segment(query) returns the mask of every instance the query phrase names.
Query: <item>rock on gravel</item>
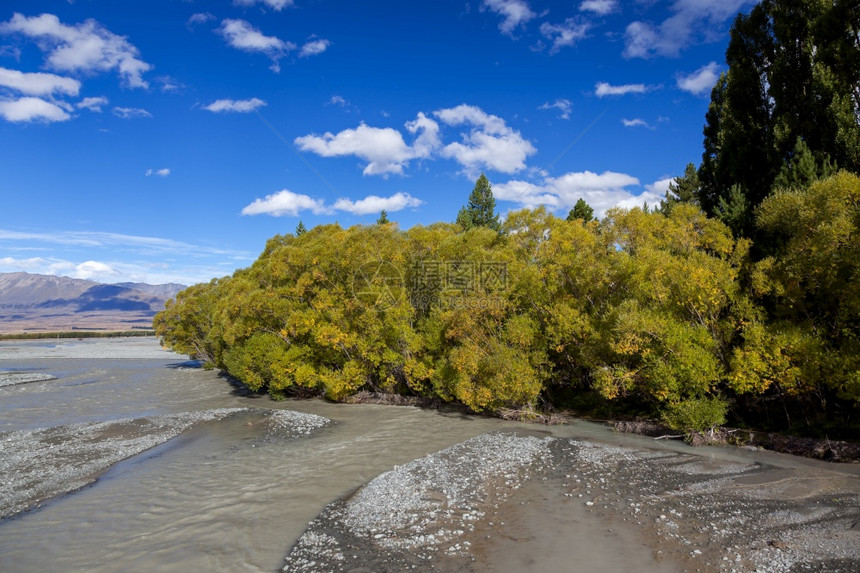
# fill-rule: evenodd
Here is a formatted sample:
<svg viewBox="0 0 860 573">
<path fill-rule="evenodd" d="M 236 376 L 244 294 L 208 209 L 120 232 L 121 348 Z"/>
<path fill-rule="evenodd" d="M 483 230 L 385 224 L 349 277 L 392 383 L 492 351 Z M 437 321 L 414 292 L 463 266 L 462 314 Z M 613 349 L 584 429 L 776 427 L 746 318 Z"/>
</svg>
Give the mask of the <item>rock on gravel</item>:
<svg viewBox="0 0 860 573">
<path fill-rule="evenodd" d="M 267 438 L 292 438 L 305 437 L 309 436 L 316 431 L 330 424 L 331 420 L 322 416 L 290 410 L 273 410 L 267 419 L 268 429 Z"/>
</svg>

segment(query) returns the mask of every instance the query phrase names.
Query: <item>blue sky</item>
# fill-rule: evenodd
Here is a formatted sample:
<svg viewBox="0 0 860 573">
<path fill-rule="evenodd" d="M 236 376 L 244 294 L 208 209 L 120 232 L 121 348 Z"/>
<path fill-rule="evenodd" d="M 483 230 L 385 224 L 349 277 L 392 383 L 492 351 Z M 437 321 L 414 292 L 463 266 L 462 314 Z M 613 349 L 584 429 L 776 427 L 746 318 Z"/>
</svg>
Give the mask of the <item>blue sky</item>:
<svg viewBox="0 0 860 573">
<path fill-rule="evenodd" d="M 711 87 L 722 69 L 732 18 L 755 3 L 747 0 L 436 0 L 431 2 L 312 0 L 73 0 L 10 0 L 0 10 L 0 272 L 28 271 L 104 281 L 201 282 L 251 264 L 270 236 L 292 232 L 300 219 L 307 227 L 336 221 L 345 226 L 374 223 L 381 208 L 403 228 L 455 218 L 481 172 L 491 180 L 500 212 L 543 204 L 562 217 L 581 196 L 601 214 L 610 207 L 655 203 L 688 162 L 700 162 L 703 124 Z"/>
</svg>

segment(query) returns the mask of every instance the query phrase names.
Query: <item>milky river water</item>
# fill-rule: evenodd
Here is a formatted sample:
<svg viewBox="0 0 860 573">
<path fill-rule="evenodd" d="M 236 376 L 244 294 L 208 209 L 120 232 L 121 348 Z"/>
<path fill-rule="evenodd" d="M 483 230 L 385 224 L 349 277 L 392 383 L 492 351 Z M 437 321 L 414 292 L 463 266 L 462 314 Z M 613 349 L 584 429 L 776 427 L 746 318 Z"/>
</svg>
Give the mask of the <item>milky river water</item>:
<svg viewBox="0 0 860 573">
<path fill-rule="evenodd" d="M 327 504 L 352 492 L 382 472 L 488 431 L 522 425 L 490 418 L 406 407 L 331 404 L 320 400 L 275 402 L 266 397 L 245 395 L 216 372 L 195 367 L 186 357 L 164 351 L 154 339 L 124 339 L 108 341 L 48 341 L 0 342 L 0 371 L 52 375 L 55 379 L 0 387 L 0 433 L 92 422 L 238 407 L 255 409 L 217 421 L 197 424 L 173 439 L 112 466 L 89 487 L 45 502 L 42 506 L 0 522 L 0 571 L 277 571 L 291 546 Z M 333 423 L 304 437 L 271 439 L 260 419 L 259 409 L 289 409 L 328 417 Z M 578 423 L 552 432 L 611 442 L 630 441 L 594 424 Z M 680 448 L 684 445 L 663 445 L 659 447 Z M 612 554 L 611 544 L 602 549 Z"/>
</svg>

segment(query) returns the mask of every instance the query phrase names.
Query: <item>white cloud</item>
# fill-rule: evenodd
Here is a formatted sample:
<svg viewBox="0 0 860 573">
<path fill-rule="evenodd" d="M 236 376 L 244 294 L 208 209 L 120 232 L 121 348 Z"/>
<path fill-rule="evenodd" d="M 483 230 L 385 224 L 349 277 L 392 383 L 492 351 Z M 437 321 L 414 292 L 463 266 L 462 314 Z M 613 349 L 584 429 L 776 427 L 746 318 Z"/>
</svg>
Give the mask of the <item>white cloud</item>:
<svg viewBox="0 0 860 573">
<path fill-rule="evenodd" d="M 145 88 L 149 85 L 141 76 L 151 70 L 153 66 L 139 59 L 139 50 L 124 37 L 114 34 L 93 19 L 87 20 L 81 24 L 73 26 L 62 24 L 56 15 L 46 14 L 28 18 L 16 12 L 8 22 L 0 24 L 0 32 L 9 33 L 19 33 L 34 39 L 42 50 L 47 52 L 46 65 L 53 70 L 72 72 L 102 72 L 115 70 L 129 88 Z"/>
<path fill-rule="evenodd" d="M 66 121 L 70 119 L 71 115 L 58 105 L 35 97 L 25 97 L 15 100 L 0 101 L 0 115 L 6 120 L 10 122 L 19 122 L 42 121 L 47 123 L 54 122 Z"/>
<path fill-rule="evenodd" d="M 96 280 L 100 282 L 107 282 L 119 275 L 119 273 L 109 265 L 101 262 L 91 260 L 80 264 L 76 265 L 73 278 L 91 280 Z"/>
<path fill-rule="evenodd" d="M 617 0 L 585 0 L 580 4 L 579 9 L 581 11 L 585 11 L 592 12 L 599 15 L 606 15 L 614 11 L 617 7 Z"/>
<path fill-rule="evenodd" d="M 47 73 L 26 73 L 16 70 L 0 67 L 0 86 L 7 87 L 27 95 L 44 96 L 49 96 L 55 93 L 77 96 L 81 85 L 78 80 Z"/>
<path fill-rule="evenodd" d="M 638 194 L 634 194 L 627 188 L 641 185 L 637 178 L 627 174 L 608 171 L 600 174 L 588 171 L 567 173 L 559 177 L 546 177 L 537 183 L 515 180 L 499 184 L 492 184 L 495 199 L 517 203 L 521 207 L 532 208 L 543 204 L 553 210 L 560 210 L 564 215 L 581 198 L 593 208 L 597 217 L 602 217 L 609 208 L 616 207 L 630 208 L 641 205 L 646 201 L 650 204 L 656 204 L 663 196 L 654 185 L 648 186 Z"/>
<path fill-rule="evenodd" d="M 85 98 L 76 104 L 78 109 L 87 109 L 94 112 L 102 112 L 102 106 L 107 105 L 109 101 L 107 97 L 100 96 L 98 97 L 89 97 Z"/>
<path fill-rule="evenodd" d="M 440 124 L 420 111 L 415 120 L 405 123 L 405 129 L 415 137 L 411 145 L 406 142 L 402 132 L 390 127 L 382 128 L 372 127 L 362 123 L 356 128 L 346 129 L 337 133 L 311 134 L 296 138 L 293 143 L 301 150 L 313 152 L 324 157 L 356 156 L 368 162 L 363 171 L 365 175 L 375 175 L 402 174 L 409 161 L 413 159 L 428 159 L 440 156 L 458 161 L 469 175 L 480 169 L 490 169 L 506 173 L 512 173 L 525 168 L 525 159 L 536 152 L 535 148 L 517 131 L 509 127 L 502 118 L 488 114 L 479 108 L 464 104 L 456 107 L 439 110 L 433 113 L 443 124 L 450 126 L 468 125 L 469 131 L 461 134 L 462 141 L 443 145 L 440 135 Z"/>
<path fill-rule="evenodd" d="M 255 97 L 250 99 L 242 100 L 221 99 L 215 101 L 203 108 L 214 113 L 228 112 L 243 113 L 249 113 L 254 111 L 258 108 L 267 105 L 267 102 Z"/>
<path fill-rule="evenodd" d="M 625 95 L 633 93 L 646 93 L 655 88 L 641 84 L 630 84 L 614 86 L 604 82 L 600 82 L 595 85 L 595 94 L 599 97 L 621 95 Z"/>
<path fill-rule="evenodd" d="M 299 57 L 307 57 L 320 54 L 326 51 L 331 46 L 331 42 L 326 39 L 315 39 L 307 42 L 303 45 L 299 53 Z"/>
<path fill-rule="evenodd" d="M 669 186 L 675 179 L 674 177 L 669 177 L 667 178 L 661 179 L 650 184 L 645 185 L 646 191 L 651 194 L 659 197 L 662 199 L 665 195 L 668 190 Z"/>
<path fill-rule="evenodd" d="M 633 119 L 621 119 L 622 124 L 626 127 L 644 127 L 652 129 L 652 126 L 645 121 L 639 118 Z"/>
<path fill-rule="evenodd" d="M 509 35 L 518 27 L 526 23 L 537 16 L 530 8 L 528 3 L 524 0 L 483 0 L 483 7 L 487 8 L 503 17 L 502 21 L 499 25 L 499 29 L 504 33 Z"/>
<path fill-rule="evenodd" d="M 0 269 L 13 269 L 13 271 L 30 271 L 40 269 L 44 267 L 48 264 L 47 260 L 41 257 L 35 257 L 24 259 L 18 259 L 7 256 L 0 258 Z M 1 272 L 9 272 L 8 270 L 4 270 Z"/>
<path fill-rule="evenodd" d="M 20 241 L 30 245 L 41 243 L 80 247 L 111 248 L 121 247 L 125 249 L 139 250 L 148 254 L 155 252 L 160 253 L 183 254 L 201 254 L 225 256 L 248 257 L 252 255 L 246 252 L 216 249 L 163 238 L 94 231 L 60 231 L 48 233 L 12 231 L 0 228 L 0 243 L 5 242 Z"/>
<path fill-rule="evenodd" d="M 369 162 L 362 173 L 369 175 L 396 173 L 401 174 L 405 163 L 413 157 L 411 149 L 405 142 L 401 133 L 393 128 L 375 128 L 362 123 L 356 129 L 347 129 L 335 134 L 327 132 L 321 136 L 313 134 L 296 138 L 294 142 L 302 151 L 311 151 L 323 157 L 333 157 L 354 155 Z"/>
<path fill-rule="evenodd" d="M 691 74 L 687 75 L 679 75 L 677 78 L 677 84 L 680 89 L 696 95 L 702 95 L 710 92 L 716 83 L 719 77 L 719 70 L 720 66 L 715 62 L 712 62 L 700 68 Z"/>
<path fill-rule="evenodd" d="M 450 143 L 442 149 L 441 156 L 454 159 L 466 168 L 468 174 L 480 169 L 486 168 L 505 173 L 513 173 L 524 169 L 526 158 L 537 152 L 529 141 L 524 139 L 520 133 L 507 126 L 502 118 L 486 113 L 478 107 L 462 104 L 457 107 L 439 110 L 433 113 L 446 125 L 467 125 L 471 127 L 470 132 L 462 134 L 463 142 Z"/>
<path fill-rule="evenodd" d="M 168 168 L 156 169 L 158 170 L 148 169 L 144 175 L 148 177 L 154 175 L 162 177 L 167 177 L 172 171 Z"/>
<path fill-rule="evenodd" d="M 296 45 L 291 42 L 286 42 L 274 36 L 266 36 L 245 20 L 237 19 L 224 19 L 221 25 L 217 31 L 222 35 L 230 46 L 241 51 L 263 53 L 273 61 L 271 69 L 276 72 L 280 71 L 279 60 L 288 52 L 296 49 Z"/>
<path fill-rule="evenodd" d="M 558 109 L 560 113 L 559 118 L 564 119 L 569 119 L 572 108 L 572 103 L 566 99 L 557 99 L 551 105 L 548 101 L 537 109 L 543 110 Z"/>
<path fill-rule="evenodd" d="M 263 4 L 277 11 L 281 11 L 283 8 L 294 5 L 294 0 L 233 0 L 233 4 L 237 6 L 248 7 L 254 6 L 256 4 Z"/>
<path fill-rule="evenodd" d="M 207 12 L 205 13 L 195 13 L 190 16 L 187 22 L 188 27 L 192 27 L 198 24 L 204 24 L 217 18 L 212 14 Z"/>
<path fill-rule="evenodd" d="M 392 128 L 384 128 L 370 127 L 363 123 L 356 128 L 344 130 L 336 134 L 328 132 L 320 136 L 312 134 L 296 138 L 293 143 L 303 151 L 310 151 L 324 157 L 355 156 L 369 162 L 363 170 L 364 175 L 386 175 L 391 173 L 402 174 L 405 166 L 411 159 L 428 157 L 438 144 L 438 124 L 420 112 L 415 120 L 407 123 L 406 127 L 409 132 L 417 135 L 413 146 L 408 146 L 400 132 Z"/>
<path fill-rule="evenodd" d="M 331 105 L 336 105 L 342 107 L 346 107 L 350 104 L 344 97 L 337 95 L 333 95 L 330 99 L 328 103 Z"/>
<path fill-rule="evenodd" d="M 630 58 L 648 58 L 654 56 L 677 57 L 681 50 L 692 44 L 712 41 L 718 38 L 725 21 L 735 16 L 744 5 L 757 3 L 759 0 L 674 0 L 670 9 L 674 14 L 656 26 L 648 22 L 635 21 L 628 25 L 625 35 L 626 45 L 623 56 Z"/>
<path fill-rule="evenodd" d="M 302 211 L 309 211 L 315 214 L 330 214 L 336 211 L 350 212 L 360 216 L 383 211 L 394 212 L 409 208 L 421 206 L 424 202 L 402 191 L 389 197 L 383 197 L 372 195 L 356 201 L 346 198 L 340 198 L 332 205 L 326 205 L 323 199 L 315 199 L 307 195 L 295 193 L 285 189 L 261 199 L 257 199 L 240 211 L 244 215 L 298 216 Z"/>
<path fill-rule="evenodd" d="M 341 198 L 334 203 L 333 209 L 343 211 L 352 212 L 359 215 L 364 215 L 374 213 L 378 213 L 385 209 L 388 212 L 395 212 L 407 208 L 420 206 L 424 202 L 406 193 L 400 192 L 390 197 L 382 197 L 371 195 L 363 199 L 357 201 L 353 201 L 347 198 Z"/>
<path fill-rule="evenodd" d="M 436 149 L 442 144 L 439 135 L 439 126 L 437 122 L 432 119 L 427 117 L 423 112 L 419 112 L 415 120 L 406 123 L 405 126 L 412 135 L 418 134 L 413 143 L 412 148 L 412 156 L 415 158 L 429 158 Z"/>
<path fill-rule="evenodd" d="M 114 115 L 123 119 L 146 118 L 151 118 L 152 114 L 145 109 L 125 107 L 114 107 L 112 111 Z"/>
<path fill-rule="evenodd" d="M 310 211 L 316 214 L 326 213 L 328 211 L 323 201 L 314 199 L 307 195 L 294 193 L 285 189 L 261 199 L 257 199 L 242 209 L 241 214 L 248 215 L 268 214 L 274 216 L 297 216 L 300 211 Z"/>
<path fill-rule="evenodd" d="M 552 41 L 552 45 L 550 49 L 551 54 L 557 53 L 561 48 L 573 46 L 576 41 L 585 37 L 590 26 L 587 22 L 580 22 L 573 18 L 568 18 L 561 24 L 552 24 L 545 22 L 541 25 L 540 30 L 544 37 Z"/>
<path fill-rule="evenodd" d="M 168 75 L 165 75 L 154 78 L 161 86 L 161 91 L 166 93 L 171 92 L 176 92 L 186 87 L 180 82 L 176 79 Z"/>
</svg>

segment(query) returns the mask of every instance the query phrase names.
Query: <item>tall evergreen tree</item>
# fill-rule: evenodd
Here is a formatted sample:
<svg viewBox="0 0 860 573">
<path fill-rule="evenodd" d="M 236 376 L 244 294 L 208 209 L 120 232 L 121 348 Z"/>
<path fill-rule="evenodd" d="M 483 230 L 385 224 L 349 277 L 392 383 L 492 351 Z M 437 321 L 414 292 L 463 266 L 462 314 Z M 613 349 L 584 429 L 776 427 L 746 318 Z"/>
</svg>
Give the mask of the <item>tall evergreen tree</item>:
<svg viewBox="0 0 860 573">
<path fill-rule="evenodd" d="M 567 217 L 567 221 L 581 220 L 586 223 L 594 220 L 594 209 L 588 205 L 583 198 L 579 198 L 574 207 L 570 211 Z"/>
<path fill-rule="evenodd" d="M 386 210 L 383 209 L 380 214 L 378 218 L 376 224 L 381 225 L 386 224 L 390 222 L 388 218 Z"/>
<path fill-rule="evenodd" d="M 500 230 L 499 216 L 495 212 L 495 201 L 490 183 L 483 172 L 477 180 L 465 206 L 459 211 L 456 222 L 466 230 L 476 227 L 483 226 L 496 231 Z"/>
<path fill-rule="evenodd" d="M 299 221 L 299 222 L 295 230 L 295 234 L 297 237 L 303 235 L 307 230 L 305 226 L 302 221 Z"/>
<path fill-rule="evenodd" d="M 685 169 L 684 175 L 673 179 L 669 186 L 664 198 L 661 202 L 658 210 L 667 216 L 676 203 L 687 203 L 698 205 L 699 201 L 698 197 L 701 187 L 696 166 L 692 163 L 688 163 Z"/>
<path fill-rule="evenodd" d="M 703 161 L 699 173 L 701 184 L 698 201 L 709 215 L 725 213 L 720 204 L 738 206 L 737 193 L 743 193 L 745 207 L 752 212 L 771 192 L 776 178 L 793 159 L 798 138 L 804 142 L 820 163 L 828 155 L 841 167 L 853 171 L 860 170 L 860 41 L 860 12 L 856 0 L 764 0 L 747 15 L 740 14 L 734 22 L 726 55 L 728 69 L 714 88 L 706 118 Z M 751 220 L 751 212 L 744 219 Z"/>
<path fill-rule="evenodd" d="M 774 181 L 774 188 L 788 188 L 801 189 L 807 187 L 816 181 L 826 178 L 836 173 L 836 166 L 832 165 L 829 155 L 823 153 L 818 159 L 802 139 L 798 137 L 794 150 L 790 159 L 785 163 Z"/>
</svg>

